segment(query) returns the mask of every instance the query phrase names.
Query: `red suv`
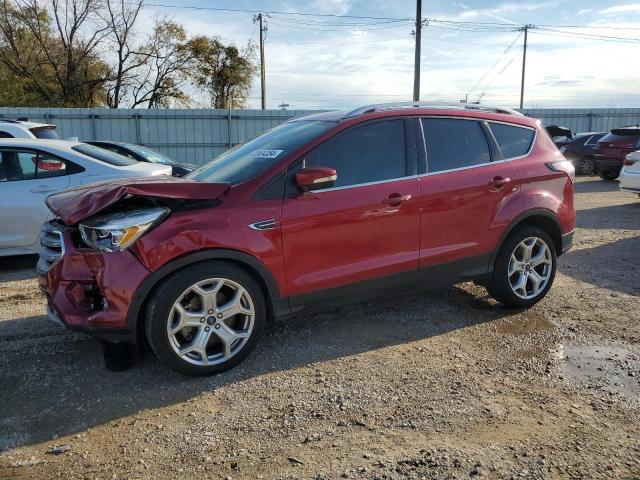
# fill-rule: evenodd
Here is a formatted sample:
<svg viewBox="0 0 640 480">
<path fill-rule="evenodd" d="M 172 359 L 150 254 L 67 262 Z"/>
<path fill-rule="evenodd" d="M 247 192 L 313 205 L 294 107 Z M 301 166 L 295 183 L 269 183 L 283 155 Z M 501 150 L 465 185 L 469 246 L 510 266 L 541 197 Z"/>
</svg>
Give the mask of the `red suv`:
<svg viewBox="0 0 640 480">
<path fill-rule="evenodd" d="M 638 150 L 640 147 L 640 126 L 628 126 L 620 128 L 614 129 L 599 140 L 594 151 L 594 169 L 602 179 L 609 180 L 616 179 L 620 174 L 625 159 L 628 154 Z"/>
<path fill-rule="evenodd" d="M 38 270 L 40 286 L 47 296 L 49 316 L 73 329 L 92 333 L 107 342 L 131 345 L 147 343 L 166 365 L 186 375 L 208 375 L 228 369 L 246 357 L 257 343 L 267 322 L 311 310 L 440 284 L 473 281 L 483 284 L 498 301 L 513 307 L 529 307 L 545 296 L 554 281 L 557 257 L 570 248 L 576 219 L 573 203 L 573 166 L 563 158 L 539 122 L 511 110 L 472 106 L 427 106 L 420 104 L 367 106 L 350 112 L 321 113 L 289 121 L 224 154 L 182 178 L 170 178 L 121 181 L 72 189 L 49 197 L 47 203 L 57 218 L 44 226 Z"/>
</svg>

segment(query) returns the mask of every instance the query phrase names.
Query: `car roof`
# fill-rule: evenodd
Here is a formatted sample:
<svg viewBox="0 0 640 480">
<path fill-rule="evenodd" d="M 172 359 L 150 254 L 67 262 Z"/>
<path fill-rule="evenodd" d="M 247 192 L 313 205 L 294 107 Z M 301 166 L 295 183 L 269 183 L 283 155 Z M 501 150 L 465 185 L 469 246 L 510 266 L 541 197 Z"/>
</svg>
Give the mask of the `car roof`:
<svg viewBox="0 0 640 480">
<path fill-rule="evenodd" d="M 26 148 L 47 148 L 71 151 L 73 146 L 80 144 L 81 142 L 76 141 L 47 139 L 15 138 L 4 138 L 0 140 L 0 147 L 10 147 L 17 148 L 21 147 Z"/>
<path fill-rule="evenodd" d="M 331 111 L 308 115 L 290 120 L 290 122 L 315 120 L 339 123 L 347 121 L 354 121 L 354 123 L 367 119 L 401 116 L 449 116 L 473 118 L 525 125 L 534 127 L 538 120 L 523 115 L 517 111 L 499 107 L 492 107 L 474 104 L 446 104 L 414 102 L 393 102 L 395 103 L 368 105 L 351 111 Z"/>
<path fill-rule="evenodd" d="M 28 121 L 18 120 L 0 119 L 0 123 L 5 123 L 22 126 L 26 127 L 27 129 L 38 128 L 56 128 L 56 125 L 52 124 L 48 124 Z"/>
</svg>

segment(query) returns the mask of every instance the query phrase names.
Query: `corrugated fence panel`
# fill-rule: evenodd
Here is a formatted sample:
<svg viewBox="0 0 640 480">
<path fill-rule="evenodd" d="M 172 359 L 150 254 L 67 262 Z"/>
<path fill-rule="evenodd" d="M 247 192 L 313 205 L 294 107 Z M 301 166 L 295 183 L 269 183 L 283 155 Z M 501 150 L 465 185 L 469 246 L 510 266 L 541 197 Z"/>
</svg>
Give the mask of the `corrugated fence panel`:
<svg viewBox="0 0 640 480">
<path fill-rule="evenodd" d="M 208 162 L 231 147 L 243 142 L 266 130 L 295 117 L 318 112 L 299 110 L 246 110 L 182 109 L 160 110 L 97 108 L 93 109 L 29 108 L 22 107 L 14 108 L 0 108 L 0 118 L 14 119 L 25 117 L 35 121 L 56 124 L 61 138 L 77 137 L 81 140 L 110 140 L 142 144 L 158 150 L 182 162 L 201 164 Z M 570 128 L 574 133 L 590 131 L 607 131 L 616 127 L 640 123 L 640 109 L 524 109 L 525 114 L 542 120 L 545 125 L 555 124 Z"/>
</svg>

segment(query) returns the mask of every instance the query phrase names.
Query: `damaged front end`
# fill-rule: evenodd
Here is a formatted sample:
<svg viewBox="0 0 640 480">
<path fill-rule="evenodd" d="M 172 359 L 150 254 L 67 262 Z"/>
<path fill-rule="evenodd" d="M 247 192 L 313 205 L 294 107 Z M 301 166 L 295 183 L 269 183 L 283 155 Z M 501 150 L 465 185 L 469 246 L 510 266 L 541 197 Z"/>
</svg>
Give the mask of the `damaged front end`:
<svg viewBox="0 0 640 480">
<path fill-rule="evenodd" d="M 220 203 L 229 190 L 229 184 L 208 184 L 169 177 L 162 179 L 124 180 L 81 187 L 50 196 L 46 202 L 57 218 L 43 226 L 40 256 L 37 267 L 40 288 L 46 296 L 49 317 L 72 329 L 87 332 L 113 343 L 135 343 L 135 326 L 127 324 L 127 316 L 131 300 L 141 284 L 151 273 L 129 248 L 146 233 L 161 224 L 172 212 L 209 207 Z"/>
</svg>

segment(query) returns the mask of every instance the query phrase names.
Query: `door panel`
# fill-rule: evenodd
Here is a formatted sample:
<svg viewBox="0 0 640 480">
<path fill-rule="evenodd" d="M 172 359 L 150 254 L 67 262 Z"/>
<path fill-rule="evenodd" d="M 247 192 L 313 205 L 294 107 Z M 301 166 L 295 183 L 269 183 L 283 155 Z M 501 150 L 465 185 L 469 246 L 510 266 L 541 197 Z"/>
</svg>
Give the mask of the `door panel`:
<svg viewBox="0 0 640 480">
<path fill-rule="evenodd" d="M 61 176 L 52 178 L 23 180 L 7 182 L 0 182 L 0 225 L 0 248 L 21 247 L 32 246 L 38 241 L 41 227 L 48 217 L 50 213 L 44 202 L 47 196 L 57 191 L 65 189 L 69 184 L 69 176 Z"/>
<path fill-rule="evenodd" d="M 438 264 L 478 256 L 488 257 L 494 250 L 507 223 L 522 211 L 522 205 L 515 194 L 518 188 L 517 173 L 510 162 L 495 159 L 503 154 L 490 130 L 478 120 L 430 117 L 421 119 L 425 138 L 427 158 L 427 175 L 420 178 L 422 216 L 420 266 L 427 267 Z M 528 150 L 533 134 L 530 130 L 525 130 L 526 137 L 521 142 L 519 137 L 509 143 L 503 142 L 504 148 L 511 154 Z M 500 127 L 502 137 L 510 133 L 510 126 Z M 479 266 L 470 264 L 469 268 L 474 269 Z"/>
<path fill-rule="evenodd" d="M 472 256 L 492 252 L 509 220 L 509 216 L 517 216 L 522 210 L 521 202 L 517 201 L 514 195 L 517 188 L 515 179 L 516 173 L 509 162 L 500 161 L 492 164 L 456 171 L 424 176 L 420 178 L 422 207 L 420 266 L 424 267 Z M 499 186 L 500 181 L 494 183 L 494 179 L 512 180 Z"/>
<path fill-rule="evenodd" d="M 419 183 L 417 177 L 409 177 L 404 179 L 317 192 L 311 192 L 292 198 L 285 198 L 282 215 L 282 228 L 285 264 L 287 271 L 287 295 L 297 295 L 315 290 L 329 288 L 418 268 L 419 244 Z"/>
<path fill-rule="evenodd" d="M 8 149 L 0 151 L 0 248 L 29 247 L 35 245 L 39 238 L 41 226 L 46 220 L 50 213 L 44 202 L 47 196 L 55 192 L 65 189 L 69 185 L 70 177 L 66 173 L 66 164 L 60 160 L 37 152 Z"/>
</svg>

